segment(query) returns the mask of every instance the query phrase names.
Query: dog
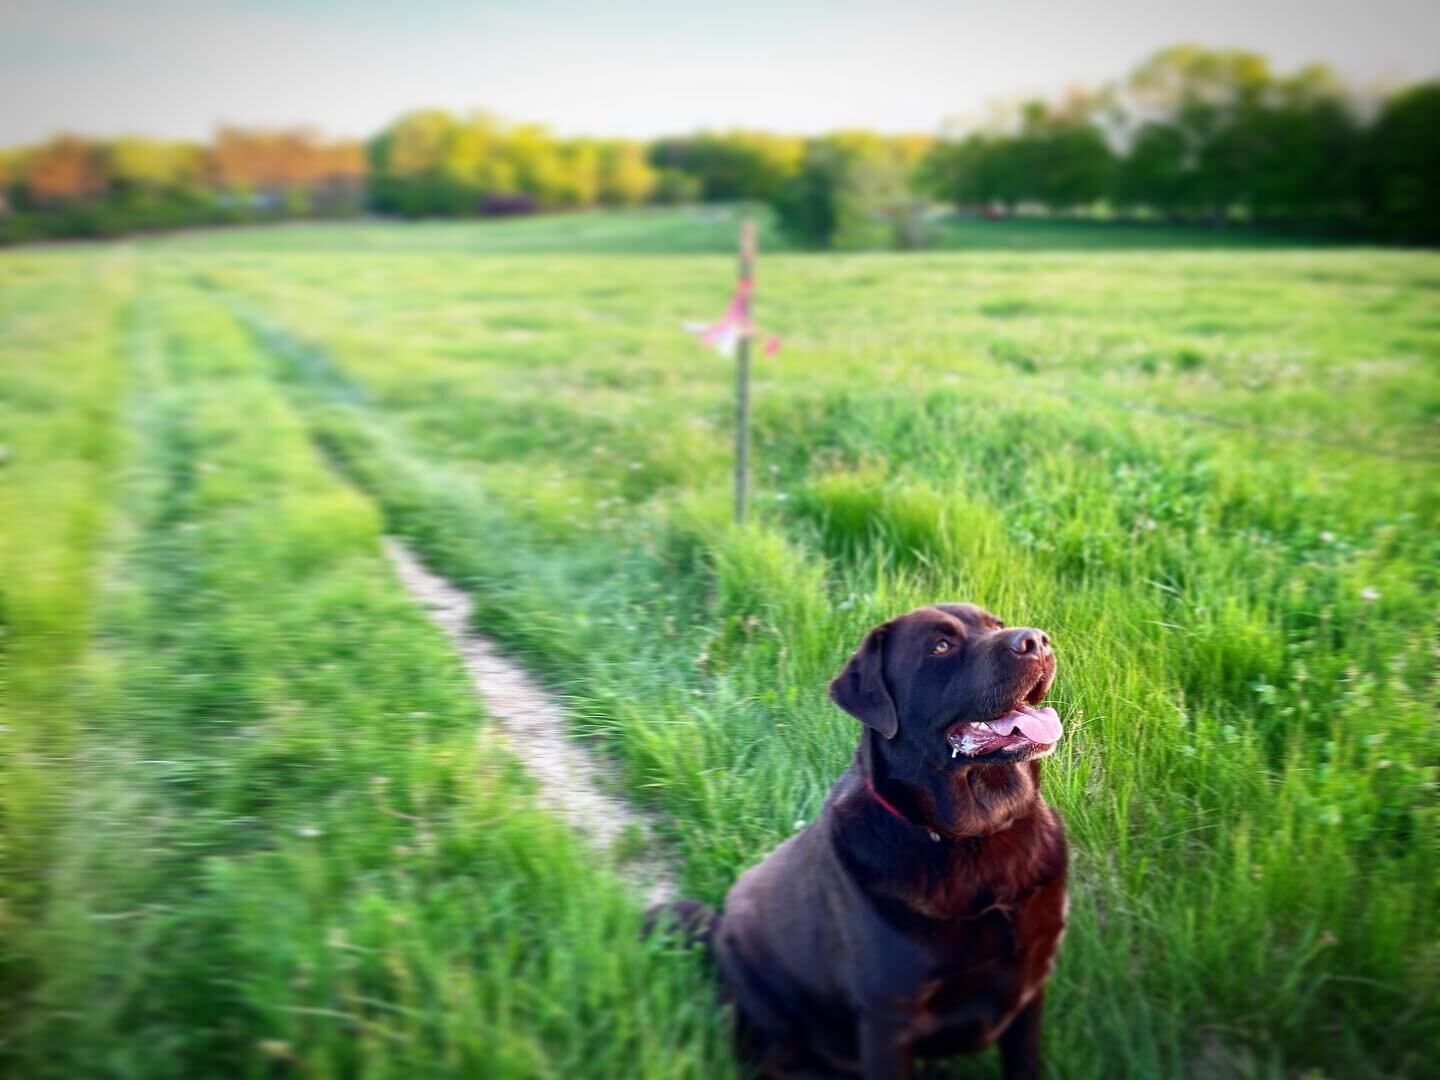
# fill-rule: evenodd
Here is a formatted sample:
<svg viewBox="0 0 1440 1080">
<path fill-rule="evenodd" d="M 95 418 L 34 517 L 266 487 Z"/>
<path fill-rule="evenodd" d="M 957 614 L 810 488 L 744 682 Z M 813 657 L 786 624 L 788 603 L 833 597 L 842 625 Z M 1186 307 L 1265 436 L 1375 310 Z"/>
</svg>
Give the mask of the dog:
<svg viewBox="0 0 1440 1080">
<path fill-rule="evenodd" d="M 740 1057 L 762 1075 L 860 1075 L 869 1080 L 909 1077 L 915 1058 L 974 1052 L 998 1041 L 1004 1076 L 1012 1080 L 1038 1076 L 1044 991 L 1065 926 L 1067 847 L 1060 817 L 1040 798 L 1040 759 L 1052 753 L 1064 730 L 1054 709 L 1040 706 L 1056 675 L 1049 636 L 1035 628 L 1011 629 L 977 605 L 939 604 L 911 611 L 873 629 L 828 688 L 832 701 L 864 725 L 853 763 L 832 788 L 816 821 L 789 838 L 735 881 L 718 916 L 696 901 L 683 901 L 652 913 L 652 922 L 668 919 L 710 949 L 735 1010 Z"/>
</svg>

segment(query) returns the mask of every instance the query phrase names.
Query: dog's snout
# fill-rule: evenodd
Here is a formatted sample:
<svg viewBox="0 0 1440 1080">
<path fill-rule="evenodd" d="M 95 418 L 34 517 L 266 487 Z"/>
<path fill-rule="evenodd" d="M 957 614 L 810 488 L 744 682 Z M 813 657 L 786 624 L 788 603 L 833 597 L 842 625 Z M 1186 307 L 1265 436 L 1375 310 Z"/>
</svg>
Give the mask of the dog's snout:
<svg viewBox="0 0 1440 1080">
<path fill-rule="evenodd" d="M 1019 628 L 1010 632 L 1009 643 L 1011 650 L 1021 656 L 1043 657 L 1052 653 L 1049 636 L 1036 628 Z"/>
</svg>

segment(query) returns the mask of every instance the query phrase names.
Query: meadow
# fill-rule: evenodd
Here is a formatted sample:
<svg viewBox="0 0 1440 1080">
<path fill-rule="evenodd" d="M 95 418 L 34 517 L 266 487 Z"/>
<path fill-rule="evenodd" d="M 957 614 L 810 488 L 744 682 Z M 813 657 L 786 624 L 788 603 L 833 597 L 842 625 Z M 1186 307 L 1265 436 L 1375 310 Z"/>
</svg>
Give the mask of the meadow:
<svg viewBox="0 0 1440 1080">
<path fill-rule="evenodd" d="M 476 599 L 477 624 L 552 688 L 609 767 L 608 783 L 653 813 L 687 894 L 717 903 L 736 875 L 815 812 L 858 737 L 823 689 L 870 625 L 922 602 L 970 599 L 1055 638 L 1066 741 L 1045 766 L 1045 793 L 1066 819 L 1073 850 L 1071 921 L 1048 1008 L 1046 1046 L 1051 1076 L 1423 1077 L 1440 1045 L 1436 598 L 1440 595 L 1440 254 L 1137 228 L 956 222 L 933 252 L 837 255 L 786 252 L 763 229 L 757 321 L 785 342 L 755 369 L 752 521 L 730 521 L 731 367 L 680 331 L 682 321 L 717 316 L 732 289 L 734 214 L 710 209 L 579 215 L 485 224 L 350 224 L 238 230 L 0 254 L 0 522 L 5 678 L 0 765 L 0 1070 L 28 1076 L 725 1076 L 732 1072 L 725 1025 L 700 958 L 670 943 L 638 940 L 639 904 L 614 866 L 538 804 L 523 763 L 492 737 L 452 649 L 393 580 L 379 541 L 396 534 Z M 947 1065 L 935 1075 L 992 1076 L 989 1057 Z"/>
</svg>

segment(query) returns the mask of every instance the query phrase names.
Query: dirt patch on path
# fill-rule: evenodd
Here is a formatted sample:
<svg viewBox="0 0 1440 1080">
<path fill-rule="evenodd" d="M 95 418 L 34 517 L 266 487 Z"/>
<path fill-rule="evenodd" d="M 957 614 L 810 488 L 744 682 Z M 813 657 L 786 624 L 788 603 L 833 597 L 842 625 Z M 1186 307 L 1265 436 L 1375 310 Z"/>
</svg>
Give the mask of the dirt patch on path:
<svg viewBox="0 0 1440 1080">
<path fill-rule="evenodd" d="M 469 628 L 473 607 L 469 595 L 428 570 L 411 550 L 398 540 L 386 538 L 384 548 L 406 590 L 425 610 L 433 623 L 447 634 L 465 664 L 475 688 L 524 767 L 537 782 L 541 804 L 590 838 L 598 848 L 610 853 L 623 836 L 643 835 L 643 849 L 653 851 L 655 841 L 644 814 L 624 800 L 603 790 L 598 781 L 608 768 L 570 734 L 563 710 L 524 671 L 503 656 L 492 641 Z M 649 904 L 671 899 L 676 893 L 675 874 L 665 862 L 652 854 L 624 859 L 619 869 Z"/>
</svg>

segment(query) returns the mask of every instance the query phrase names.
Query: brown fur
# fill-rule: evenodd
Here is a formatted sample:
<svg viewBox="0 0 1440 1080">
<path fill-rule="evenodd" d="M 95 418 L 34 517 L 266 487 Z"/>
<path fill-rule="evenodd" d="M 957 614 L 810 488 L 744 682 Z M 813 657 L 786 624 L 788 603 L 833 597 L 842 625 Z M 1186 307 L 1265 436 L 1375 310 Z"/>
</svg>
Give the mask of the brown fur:
<svg viewBox="0 0 1440 1080">
<path fill-rule="evenodd" d="M 831 686 L 833 699 L 865 724 L 853 763 L 835 784 L 817 821 L 778 846 L 764 861 L 742 874 L 727 896 L 723 915 L 705 925 L 728 992 L 736 1003 L 742 1053 L 770 1076 L 818 1071 L 878 1078 L 910 1076 L 914 1056 L 974 1051 L 998 1041 L 1007 1078 L 1037 1076 L 1044 989 L 1065 924 L 1067 850 L 1060 818 L 1040 797 L 1040 763 L 1030 755 L 1005 751 L 972 760 L 951 758 L 944 728 L 956 720 L 993 718 L 1028 693 L 1043 694 L 1055 672 L 1047 638 L 1032 630 L 1010 631 L 980 608 L 945 604 L 913 611 L 874 630 Z M 936 634 L 955 644 L 937 656 Z M 1024 654 L 1020 635 L 1036 635 Z"/>
</svg>

